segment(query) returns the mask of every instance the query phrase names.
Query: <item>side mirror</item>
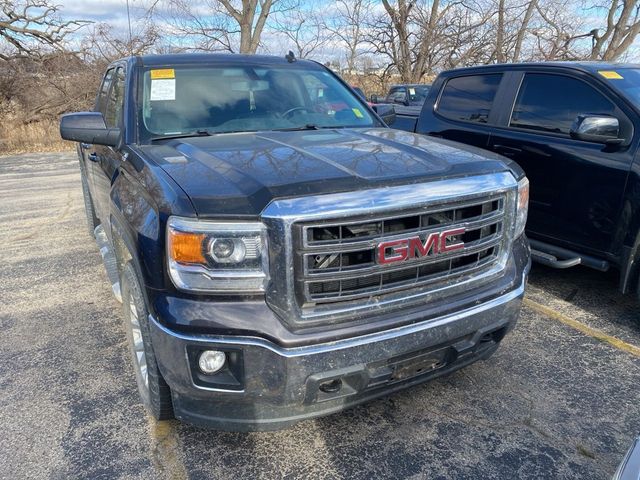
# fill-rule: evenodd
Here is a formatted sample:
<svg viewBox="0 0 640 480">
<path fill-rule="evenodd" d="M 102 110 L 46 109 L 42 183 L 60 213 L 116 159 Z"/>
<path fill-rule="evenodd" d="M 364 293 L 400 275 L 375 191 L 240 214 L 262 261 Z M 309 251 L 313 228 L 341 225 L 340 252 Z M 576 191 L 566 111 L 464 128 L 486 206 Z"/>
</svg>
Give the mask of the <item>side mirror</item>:
<svg viewBox="0 0 640 480">
<path fill-rule="evenodd" d="M 570 129 L 570 136 L 575 139 L 589 142 L 600 143 L 608 145 L 617 145 L 623 143 L 624 139 L 619 137 L 619 121 L 616 117 L 600 115 L 578 115 Z"/>
<path fill-rule="evenodd" d="M 376 94 L 372 94 L 370 97 L 370 101 L 373 105 L 374 104 L 380 103 L 380 97 Z"/>
<path fill-rule="evenodd" d="M 362 100 L 366 102 L 366 97 L 363 91 L 360 87 L 352 87 L 355 92 Z"/>
<path fill-rule="evenodd" d="M 388 104 L 379 104 L 371 106 L 374 110 L 380 116 L 387 126 L 391 125 L 395 122 L 396 118 L 396 114 L 394 105 Z"/>
<path fill-rule="evenodd" d="M 60 134 L 62 139 L 90 144 L 94 144 L 112 146 L 116 146 L 119 140 L 120 134 L 120 128 L 107 128 L 103 115 L 99 112 L 82 112 L 63 115 L 60 122 Z"/>
</svg>

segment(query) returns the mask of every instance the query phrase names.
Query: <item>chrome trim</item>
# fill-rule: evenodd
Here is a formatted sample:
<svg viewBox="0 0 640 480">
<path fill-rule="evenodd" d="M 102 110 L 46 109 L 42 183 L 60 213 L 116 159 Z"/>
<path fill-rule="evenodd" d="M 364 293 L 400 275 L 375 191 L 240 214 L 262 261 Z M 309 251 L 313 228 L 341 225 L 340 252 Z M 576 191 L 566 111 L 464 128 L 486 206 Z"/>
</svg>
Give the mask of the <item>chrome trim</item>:
<svg viewBox="0 0 640 480">
<path fill-rule="evenodd" d="M 264 348 L 286 358 L 302 357 L 356 347 L 400 337 L 418 332 L 427 329 L 439 326 L 498 307 L 515 300 L 524 295 L 527 270 L 522 273 L 520 285 L 512 291 L 481 304 L 444 316 L 365 335 L 325 343 L 306 346 L 289 348 L 281 347 L 269 341 L 256 337 L 201 335 L 185 335 L 169 329 L 155 320 L 153 316 L 149 314 L 149 321 L 162 332 L 175 338 L 192 343 L 213 343 L 228 346 Z"/>
<path fill-rule="evenodd" d="M 515 217 L 517 182 L 512 174 L 506 171 L 489 174 L 434 181 L 414 184 L 274 200 L 262 211 L 261 220 L 268 226 L 271 273 L 266 292 L 266 301 L 291 327 L 322 325 L 341 322 L 363 315 L 368 310 L 375 310 L 376 314 L 408 306 L 426 298 L 434 300 L 439 296 L 452 295 L 490 281 L 500 275 L 506 266 L 511 250 Z M 499 258 L 485 271 L 471 277 L 463 275 L 450 283 L 434 289 L 421 286 L 404 286 L 402 291 L 389 294 L 383 292 L 379 295 L 355 302 L 341 301 L 332 305 L 322 304 L 307 306 L 298 297 L 294 272 L 302 268 L 302 258 L 294 249 L 293 236 L 294 224 L 326 220 L 330 223 L 353 220 L 356 216 L 359 222 L 371 217 L 393 214 L 397 217 L 402 210 L 413 211 L 423 208 L 454 208 L 458 205 L 464 206 L 465 202 L 489 201 L 498 196 L 503 196 L 503 244 Z"/>
<path fill-rule="evenodd" d="M 380 235 L 366 240 L 337 242 L 325 241 L 304 246 L 304 251 L 311 255 L 322 254 L 326 249 L 330 249 L 330 253 L 334 253 L 356 251 L 368 248 L 374 248 L 382 241 L 389 241 L 405 239 L 409 236 L 426 235 L 448 229 L 454 227 L 458 228 L 462 227 L 468 232 L 499 223 L 503 218 L 503 210 L 497 210 L 487 216 L 477 217 L 468 221 L 449 222 L 424 229 L 408 229 L 396 234 L 384 235 Z M 304 225 L 303 230 L 307 230 L 308 226 Z M 377 218 L 372 222 L 379 221 Z M 320 225 L 313 227 L 317 229 Z"/>
<path fill-rule="evenodd" d="M 491 174 L 449 179 L 430 182 L 321 195 L 317 195 L 284 199 L 277 199 L 269 203 L 262 212 L 261 217 L 283 220 L 289 223 L 327 218 L 344 218 L 393 210 L 412 209 L 424 205 L 454 201 L 463 202 L 472 198 L 481 197 L 483 193 L 488 197 L 517 187 L 517 183 L 513 175 L 508 172 L 500 172 Z"/>
<path fill-rule="evenodd" d="M 375 263 L 371 266 L 339 270 L 320 270 L 309 272 L 308 266 L 305 261 L 304 271 L 300 278 L 311 280 L 317 279 L 318 281 L 329 278 L 337 280 L 355 278 L 371 274 L 377 274 L 390 273 L 405 270 L 411 268 L 418 267 L 450 259 L 481 252 L 499 244 L 502 240 L 502 231 L 495 234 L 465 244 L 463 249 L 456 250 L 451 252 L 434 255 L 426 256 L 416 260 L 401 262 L 397 265 L 380 265 Z M 303 256 L 305 258 L 311 255 L 316 255 L 320 252 L 305 253 Z"/>
</svg>

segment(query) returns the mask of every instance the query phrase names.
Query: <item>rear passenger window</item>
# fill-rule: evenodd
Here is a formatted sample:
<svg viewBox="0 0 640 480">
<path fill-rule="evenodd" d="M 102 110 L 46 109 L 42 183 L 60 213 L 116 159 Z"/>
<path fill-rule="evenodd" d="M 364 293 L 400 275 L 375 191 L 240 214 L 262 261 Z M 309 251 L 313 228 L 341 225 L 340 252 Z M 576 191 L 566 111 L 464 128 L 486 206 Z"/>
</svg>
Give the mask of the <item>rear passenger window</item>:
<svg viewBox="0 0 640 480">
<path fill-rule="evenodd" d="M 502 74 L 487 74 L 485 75 L 473 75 L 453 78 L 447 81 L 438 103 L 437 111 L 441 114 L 452 119 L 483 123 L 487 123 L 492 104 L 500 82 Z"/>
<path fill-rule="evenodd" d="M 546 74 L 526 74 L 517 97 L 510 121 L 510 126 L 520 128 L 552 133 L 569 134 L 570 127 L 579 114 L 601 114 L 608 115 L 614 113 L 615 107 L 606 97 L 584 82 L 567 76 Z"/>
</svg>

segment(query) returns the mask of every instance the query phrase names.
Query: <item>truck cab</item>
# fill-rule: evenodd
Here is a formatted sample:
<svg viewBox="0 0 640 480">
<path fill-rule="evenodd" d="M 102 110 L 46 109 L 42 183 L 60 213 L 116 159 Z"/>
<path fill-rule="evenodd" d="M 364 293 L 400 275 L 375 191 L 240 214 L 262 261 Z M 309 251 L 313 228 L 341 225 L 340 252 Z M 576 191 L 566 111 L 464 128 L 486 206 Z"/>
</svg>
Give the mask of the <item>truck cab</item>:
<svg viewBox="0 0 640 480">
<path fill-rule="evenodd" d="M 633 65 L 581 62 L 550 62 L 544 63 L 481 66 L 443 72 L 436 80 L 412 131 L 434 137 L 450 139 L 497 153 L 511 159 L 524 169 L 531 183 L 530 211 L 527 229 L 533 249 L 533 259 L 559 269 L 582 265 L 605 271 L 612 266 L 620 270 L 620 288 L 623 292 L 640 290 L 638 285 L 640 250 L 640 165 L 638 149 L 640 142 L 640 67 Z"/>
</svg>

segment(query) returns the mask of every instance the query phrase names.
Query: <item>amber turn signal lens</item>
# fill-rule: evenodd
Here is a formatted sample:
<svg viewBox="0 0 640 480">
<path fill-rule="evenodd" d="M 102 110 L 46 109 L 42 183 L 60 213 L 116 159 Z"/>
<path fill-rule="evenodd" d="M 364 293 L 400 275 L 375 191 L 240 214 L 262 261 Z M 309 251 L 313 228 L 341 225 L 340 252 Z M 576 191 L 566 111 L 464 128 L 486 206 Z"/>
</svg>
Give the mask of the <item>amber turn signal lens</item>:
<svg viewBox="0 0 640 480">
<path fill-rule="evenodd" d="M 175 261 L 181 263 L 197 263 L 201 264 L 206 262 L 203 253 L 203 248 L 202 244 L 205 237 L 204 234 L 187 233 L 174 230 L 169 230 L 169 247 L 168 249 L 170 257 Z"/>
</svg>

